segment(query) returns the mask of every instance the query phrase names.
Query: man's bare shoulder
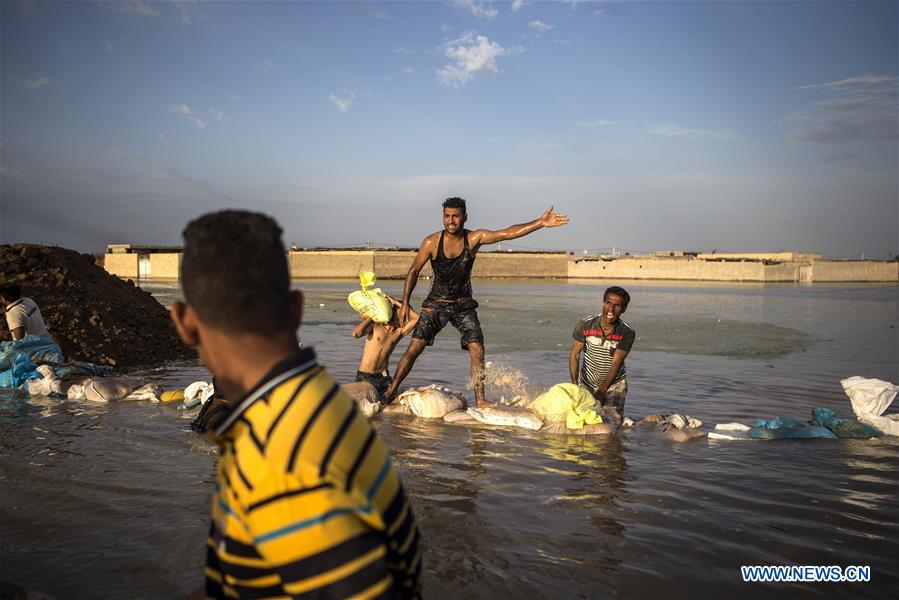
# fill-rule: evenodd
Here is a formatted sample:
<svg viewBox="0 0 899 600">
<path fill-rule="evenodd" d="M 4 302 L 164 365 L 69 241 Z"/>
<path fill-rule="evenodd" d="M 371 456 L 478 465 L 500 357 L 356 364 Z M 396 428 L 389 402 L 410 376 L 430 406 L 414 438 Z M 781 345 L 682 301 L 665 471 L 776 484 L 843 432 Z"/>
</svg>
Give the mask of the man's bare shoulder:
<svg viewBox="0 0 899 600">
<path fill-rule="evenodd" d="M 441 231 L 437 231 L 425 237 L 422 242 L 419 250 L 422 251 L 427 252 L 432 255 L 436 255 L 436 249 L 438 245 Z"/>
</svg>

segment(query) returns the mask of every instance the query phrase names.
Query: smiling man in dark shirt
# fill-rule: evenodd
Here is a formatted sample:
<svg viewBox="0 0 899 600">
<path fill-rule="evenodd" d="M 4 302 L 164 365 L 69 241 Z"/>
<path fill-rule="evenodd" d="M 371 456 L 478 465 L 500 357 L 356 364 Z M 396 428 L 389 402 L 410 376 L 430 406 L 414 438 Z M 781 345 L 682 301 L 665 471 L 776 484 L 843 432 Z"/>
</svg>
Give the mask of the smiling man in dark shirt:
<svg viewBox="0 0 899 600">
<path fill-rule="evenodd" d="M 467 218 L 465 199 L 454 197 L 443 201 L 443 230 L 433 233 L 424 239 L 406 276 L 400 318 L 402 324 L 408 319 L 410 299 L 422 268 L 430 260 L 434 275 L 429 293 L 422 305 L 421 315 L 412 335 L 412 339 L 395 372 L 393 381 L 384 396 L 386 402 L 392 401 L 400 384 L 408 374 L 417 358 L 427 346 L 432 345 L 438 332 L 450 322 L 460 332 L 462 349 L 468 350 L 471 360 L 471 379 L 474 386 L 477 407 L 486 405 L 484 394 L 484 340 L 476 310 L 478 303 L 472 298 L 471 273 L 476 254 L 481 246 L 518 238 L 545 227 L 556 227 L 568 223 L 567 215 L 552 212 L 552 206 L 540 217 L 532 221 L 495 231 L 484 229 L 470 231 L 464 228 Z"/>
</svg>

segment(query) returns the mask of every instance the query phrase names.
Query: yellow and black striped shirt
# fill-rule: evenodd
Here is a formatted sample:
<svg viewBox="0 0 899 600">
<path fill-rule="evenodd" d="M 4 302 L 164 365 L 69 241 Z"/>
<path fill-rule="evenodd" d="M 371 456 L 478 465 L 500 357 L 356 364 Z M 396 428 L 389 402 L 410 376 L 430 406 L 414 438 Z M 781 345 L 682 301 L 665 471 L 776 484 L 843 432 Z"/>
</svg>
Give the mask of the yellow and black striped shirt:
<svg viewBox="0 0 899 600">
<path fill-rule="evenodd" d="M 237 403 L 227 418 L 216 430 L 222 449 L 218 464 L 207 553 L 206 592 L 208 597 L 304 597 L 329 598 L 364 597 L 415 597 L 420 593 L 421 552 L 418 527 L 400 480 L 392 466 L 385 445 L 363 415 L 316 360 L 312 349 L 304 349 L 275 367 L 258 386 Z"/>
</svg>

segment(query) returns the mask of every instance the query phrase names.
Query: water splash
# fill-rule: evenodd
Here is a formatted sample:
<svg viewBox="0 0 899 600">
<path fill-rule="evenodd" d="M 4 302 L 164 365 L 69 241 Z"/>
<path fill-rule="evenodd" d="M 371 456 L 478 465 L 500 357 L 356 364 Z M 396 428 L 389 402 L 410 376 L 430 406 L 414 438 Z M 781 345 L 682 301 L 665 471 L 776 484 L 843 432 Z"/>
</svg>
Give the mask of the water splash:
<svg viewBox="0 0 899 600">
<path fill-rule="evenodd" d="M 499 398 L 495 400 L 500 404 L 514 406 L 527 406 L 541 391 L 539 386 L 531 383 L 524 372 L 508 364 L 490 361 L 486 363 L 482 379 L 492 398 Z M 468 390 L 474 387 L 473 379 L 467 386 Z"/>
</svg>

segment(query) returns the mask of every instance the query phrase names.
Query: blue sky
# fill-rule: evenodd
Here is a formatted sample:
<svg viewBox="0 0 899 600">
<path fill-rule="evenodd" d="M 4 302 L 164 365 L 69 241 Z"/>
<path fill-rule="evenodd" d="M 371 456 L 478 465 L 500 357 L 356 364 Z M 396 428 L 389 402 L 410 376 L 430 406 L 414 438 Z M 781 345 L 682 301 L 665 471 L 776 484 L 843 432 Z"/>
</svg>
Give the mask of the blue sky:
<svg viewBox="0 0 899 600">
<path fill-rule="evenodd" d="M 176 244 L 188 219 L 218 208 L 249 208 L 271 213 L 283 224 L 286 242 L 308 247 L 376 244 L 414 246 L 440 226 L 440 201 L 455 194 L 469 199 L 469 227 L 494 229 L 536 218 L 550 204 L 571 217 L 568 227 L 538 232 L 509 245 L 513 248 L 648 252 L 667 249 L 741 251 L 798 250 L 841 256 L 888 257 L 899 251 L 897 87 L 897 2 L 327 2 L 5 2 L 0 3 L 0 236 L 3 242 L 42 242 L 95 251 L 110 243 Z"/>
</svg>

